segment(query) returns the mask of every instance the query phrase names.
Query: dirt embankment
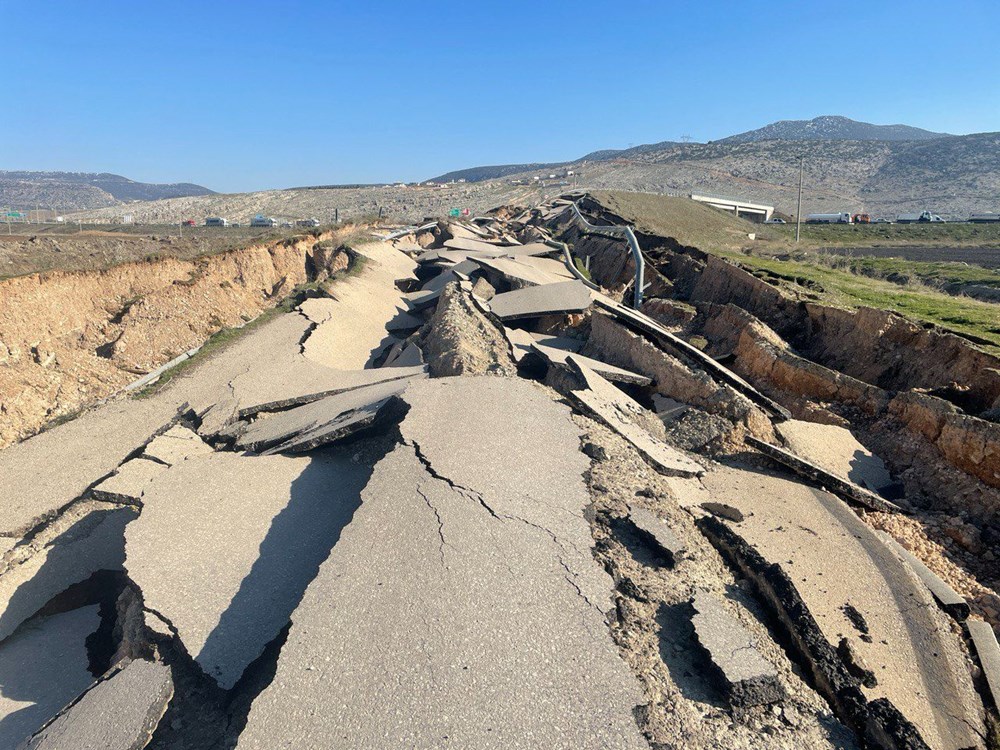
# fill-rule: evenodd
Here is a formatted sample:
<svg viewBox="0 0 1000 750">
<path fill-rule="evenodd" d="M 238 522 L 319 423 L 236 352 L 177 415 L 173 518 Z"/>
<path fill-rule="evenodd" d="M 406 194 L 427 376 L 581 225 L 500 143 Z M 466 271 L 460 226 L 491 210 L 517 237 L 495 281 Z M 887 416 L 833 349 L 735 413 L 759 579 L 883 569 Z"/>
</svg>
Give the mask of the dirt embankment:
<svg viewBox="0 0 1000 750">
<path fill-rule="evenodd" d="M 320 277 L 336 269 L 337 257 L 323 241 L 335 238 L 332 233 L 254 245 L 216 255 L 189 260 L 171 258 L 125 264 L 101 271 L 55 272 L 17 277 L 0 282 L 0 443 L 0 448 L 34 433 L 47 422 L 110 395 L 141 375 L 198 345 L 223 328 L 241 325 L 279 302 L 297 285 Z"/>
</svg>

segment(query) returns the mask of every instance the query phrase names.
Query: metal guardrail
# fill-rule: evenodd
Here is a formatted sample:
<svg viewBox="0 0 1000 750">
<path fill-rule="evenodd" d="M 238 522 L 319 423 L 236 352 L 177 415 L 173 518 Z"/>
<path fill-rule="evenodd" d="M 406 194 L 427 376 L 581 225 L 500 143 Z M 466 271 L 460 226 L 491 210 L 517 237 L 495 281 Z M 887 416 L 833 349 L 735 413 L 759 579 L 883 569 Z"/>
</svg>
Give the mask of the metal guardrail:
<svg viewBox="0 0 1000 750">
<path fill-rule="evenodd" d="M 580 211 L 575 201 L 568 204 L 573 210 L 575 216 L 587 231 L 592 233 L 616 236 L 620 235 L 625 238 L 630 248 L 635 264 L 635 273 L 633 307 L 638 310 L 641 306 L 644 288 L 644 260 L 636 237 L 631 227 L 627 226 L 600 226 L 589 223 Z"/>
</svg>

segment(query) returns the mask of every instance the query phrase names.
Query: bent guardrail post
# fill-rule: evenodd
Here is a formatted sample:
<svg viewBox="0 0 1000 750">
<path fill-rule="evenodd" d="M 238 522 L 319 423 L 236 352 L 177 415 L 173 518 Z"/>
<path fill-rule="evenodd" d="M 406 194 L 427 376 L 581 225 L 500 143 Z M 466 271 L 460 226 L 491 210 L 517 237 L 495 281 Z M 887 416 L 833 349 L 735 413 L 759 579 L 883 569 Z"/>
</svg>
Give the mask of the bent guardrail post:
<svg viewBox="0 0 1000 750">
<path fill-rule="evenodd" d="M 624 236 L 630 248 L 635 262 L 635 273 L 633 307 L 638 310 L 641 306 L 644 287 L 644 260 L 636 237 L 630 226 L 598 226 L 589 223 L 583 215 L 574 201 L 568 204 L 573 210 L 576 217 L 583 225 L 585 229 L 598 234 L 603 233 L 615 235 L 619 234 Z"/>
</svg>

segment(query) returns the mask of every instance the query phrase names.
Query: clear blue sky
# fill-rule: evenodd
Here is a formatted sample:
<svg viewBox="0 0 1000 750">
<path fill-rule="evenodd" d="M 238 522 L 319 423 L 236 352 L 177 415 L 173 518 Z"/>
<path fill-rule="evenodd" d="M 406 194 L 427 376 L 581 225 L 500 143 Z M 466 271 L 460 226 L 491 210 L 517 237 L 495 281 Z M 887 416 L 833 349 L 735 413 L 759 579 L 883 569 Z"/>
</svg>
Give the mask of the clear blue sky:
<svg viewBox="0 0 1000 750">
<path fill-rule="evenodd" d="M 879 2 L 760 1 L 550 2 L 319 1 L 161 2 L 0 1 L 5 33 L 0 48 L 5 94 L 0 126 L 1 168 L 112 172 L 151 182 L 192 181 L 223 192 L 317 184 L 425 179 L 455 168 L 497 163 L 568 160 L 593 150 L 690 137 L 703 142 L 773 122 L 834 113 L 881 124 L 902 123 L 956 134 L 1000 130 L 1000 4 L 996 0 Z"/>
</svg>

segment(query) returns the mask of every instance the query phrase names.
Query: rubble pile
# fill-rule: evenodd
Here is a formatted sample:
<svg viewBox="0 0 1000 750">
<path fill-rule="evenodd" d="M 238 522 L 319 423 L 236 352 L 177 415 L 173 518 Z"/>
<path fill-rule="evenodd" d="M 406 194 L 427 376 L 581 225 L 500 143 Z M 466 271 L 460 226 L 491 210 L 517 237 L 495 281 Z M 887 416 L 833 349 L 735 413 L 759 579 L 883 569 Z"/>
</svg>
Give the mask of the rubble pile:
<svg viewBox="0 0 1000 750">
<path fill-rule="evenodd" d="M 524 747 L 861 748 L 954 750 L 991 747 L 1000 654 L 990 626 L 933 569 L 869 523 L 869 516 L 904 518 L 923 502 L 843 424 L 816 424 L 746 368 L 693 346 L 688 325 L 705 327 L 701 315 L 652 316 L 630 307 L 626 276 L 628 254 L 605 247 L 588 268 L 558 237 L 568 201 L 563 198 L 533 210 L 506 207 L 487 216 L 408 227 L 357 249 L 365 262 L 292 312 L 279 316 L 148 400 L 120 400 L 0 454 L 7 503 L 0 514 L 0 748 Z"/>
</svg>

